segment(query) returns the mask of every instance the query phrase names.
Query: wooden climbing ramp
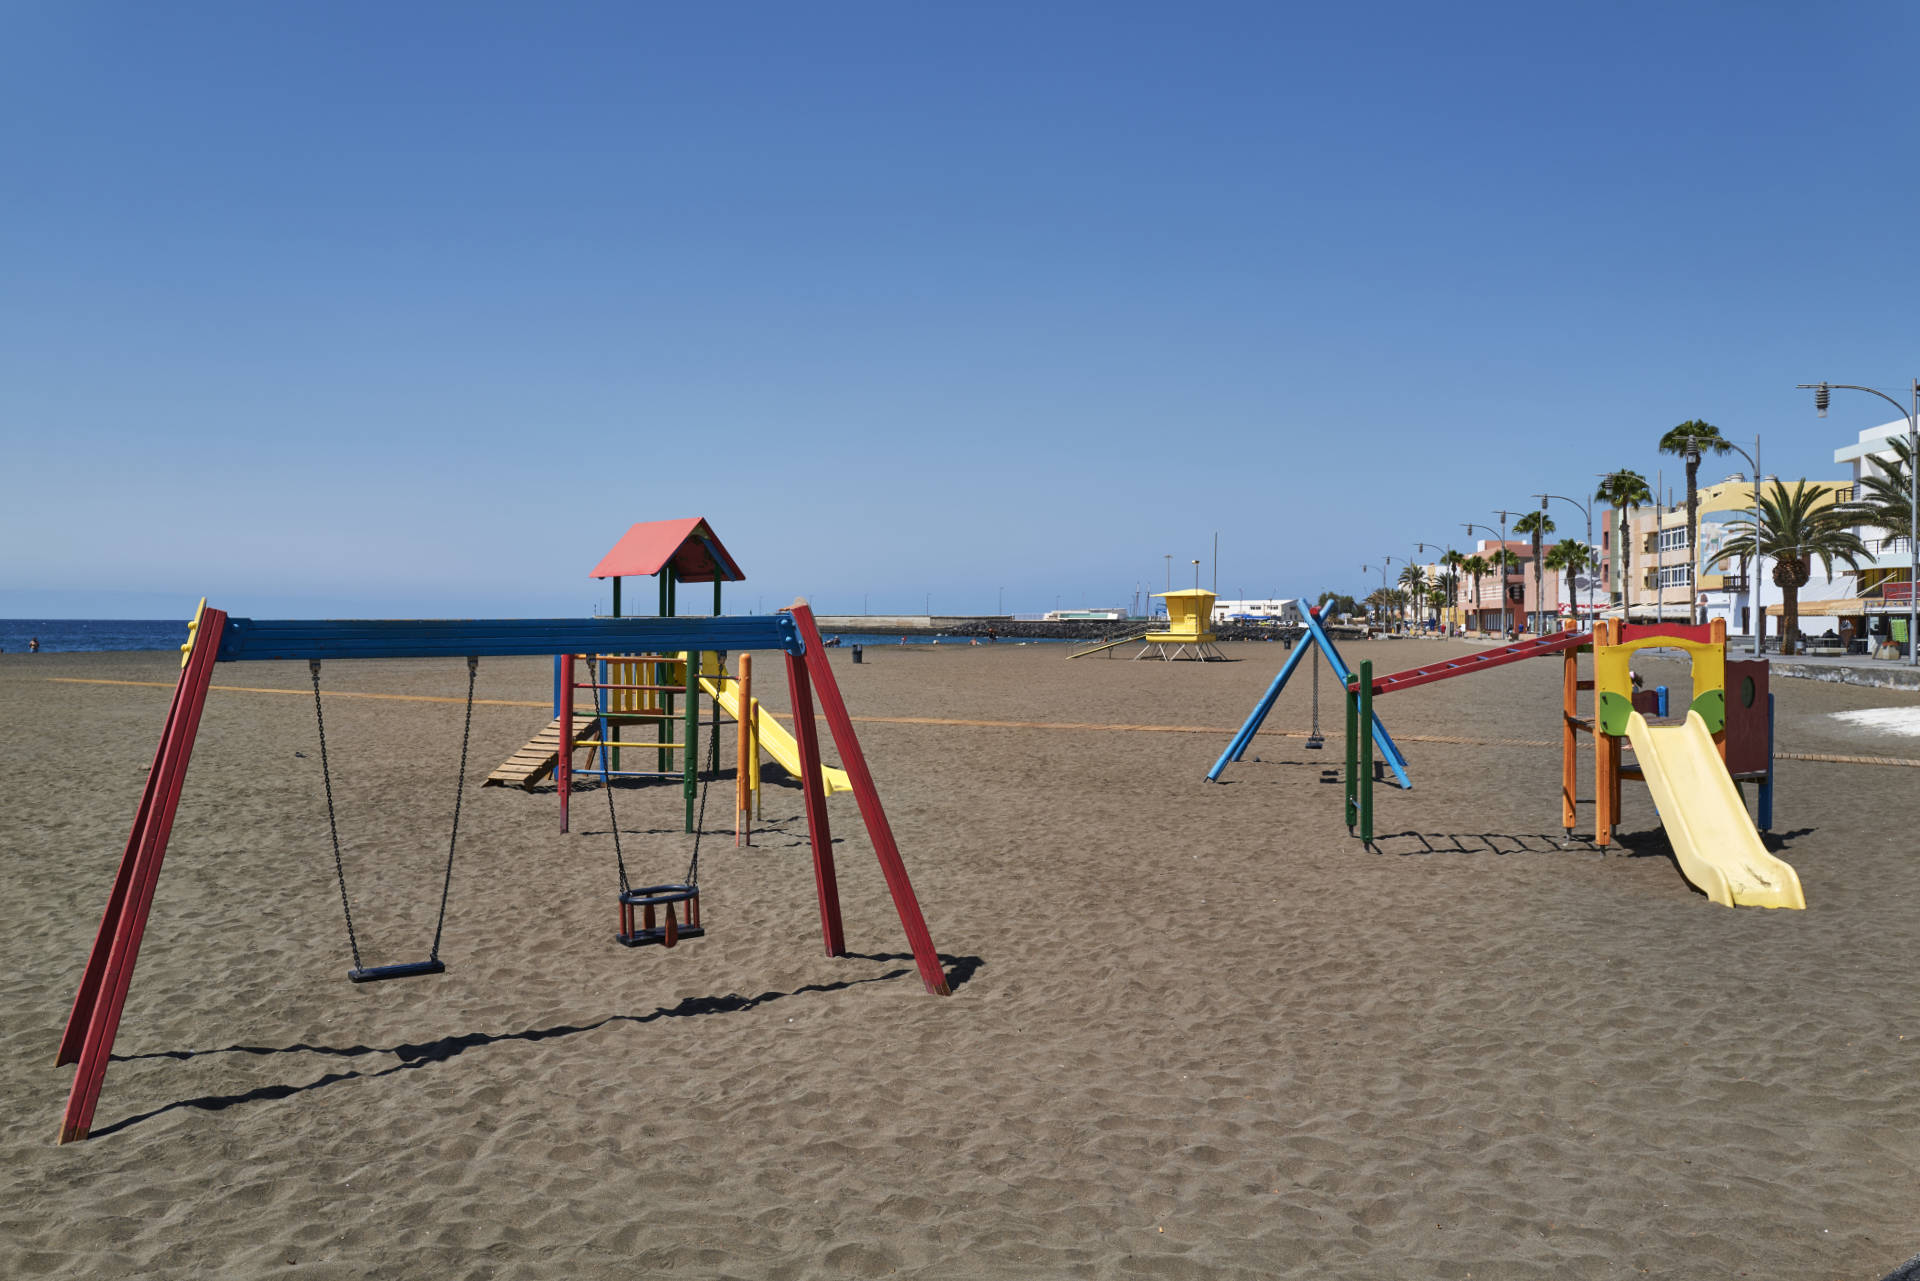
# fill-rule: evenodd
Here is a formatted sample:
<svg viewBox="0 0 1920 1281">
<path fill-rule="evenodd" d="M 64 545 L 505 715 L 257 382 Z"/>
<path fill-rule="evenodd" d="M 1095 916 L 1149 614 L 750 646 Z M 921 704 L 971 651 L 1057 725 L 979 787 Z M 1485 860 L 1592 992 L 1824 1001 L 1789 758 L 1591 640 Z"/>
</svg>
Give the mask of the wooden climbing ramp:
<svg viewBox="0 0 1920 1281">
<path fill-rule="evenodd" d="M 483 786 L 515 786 L 531 791 L 556 768 L 560 744 L 561 720 L 557 716 L 500 766 L 490 773 Z M 593 715 L 575 715 L 572 735 L 576 739 L 591 738 L 598 719 Z"/>
</svg>

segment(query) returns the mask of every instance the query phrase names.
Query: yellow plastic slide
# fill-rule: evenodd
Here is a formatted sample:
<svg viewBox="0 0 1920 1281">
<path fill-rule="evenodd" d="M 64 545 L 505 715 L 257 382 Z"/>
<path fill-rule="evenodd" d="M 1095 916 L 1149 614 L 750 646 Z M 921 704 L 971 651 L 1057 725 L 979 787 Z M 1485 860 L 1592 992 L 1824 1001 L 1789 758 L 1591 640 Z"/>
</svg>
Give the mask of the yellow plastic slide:
<svg viewBox="0 0 1920 1281">
<path fill-rule="evenodd" d="M 793 777 L 801 778 L 801 766 L 798 745 L 790 733 L 762 708 L 755 707 L 755 731 L 761 747 Z M 701 687 L 720 705 L 721 709 L 738 722 L 740 713 L 737 681 L 729 677 L 714 678 L 701 676 Z M 851 791 L 851 784 L 846 771 L 823 765 L 823 778 L 827 794 Z"/>
<path fill-rule="evenodd" d="M 1636 711 L 1628 719 L 1627 734 L 1638 763 L 1651 792 L 1683 874 L 1717 904 L 1805 909 L 1805 898 L 1795 869 L 1766 851 L 1700 714 L 1690 710 L 1683 725 L 1653 727 Z"/>
</svg>

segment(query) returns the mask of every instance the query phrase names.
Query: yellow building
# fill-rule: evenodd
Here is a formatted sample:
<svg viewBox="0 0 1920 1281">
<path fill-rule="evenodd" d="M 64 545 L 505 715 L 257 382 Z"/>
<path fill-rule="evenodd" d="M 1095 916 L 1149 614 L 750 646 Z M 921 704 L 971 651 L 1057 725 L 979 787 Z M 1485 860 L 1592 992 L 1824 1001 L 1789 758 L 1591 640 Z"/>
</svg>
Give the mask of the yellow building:
<svg viewBox="0 0 1920 1281">
<path fill-rule="evenodd" d="M 1624 595 L 1616 590 L 1612 615 L 1640 622 L 1661 619 L 1672 622 L 1725 620 L 1729 633 L 1752 635 L 1754 575 L 1742 557 L 1709 568 L 1707 563 L 1736 537 L 1740 522 L 1752 520 L 1754 484 L 1739 474 L 1698 489 L 1698 548 L 1689 547 L 1686 503 L 1641 508 L 1628 513 L 1633 552 L 1632 574 Z M 1815 561 L 1812 580 L 1799 591 L 1800 613 L 1807 617 L 1858 611 L 1856 578 L 1836 567 L 1835 576 L 1825 577 Z M 1759 598 L 1769 618 L 1779 619 L 1782 593 L 1771 581 L 1772 558 L 1761 558 Z M 1854 486 L 1848 481 L 1807 481 L 1820 506 L 1852 500 Z M 1767 477 L 1761 487 L 1770 492 L 1775 479 Z M 1783 481 L 1790 493 L 1799 481 Z"/>
</svg>

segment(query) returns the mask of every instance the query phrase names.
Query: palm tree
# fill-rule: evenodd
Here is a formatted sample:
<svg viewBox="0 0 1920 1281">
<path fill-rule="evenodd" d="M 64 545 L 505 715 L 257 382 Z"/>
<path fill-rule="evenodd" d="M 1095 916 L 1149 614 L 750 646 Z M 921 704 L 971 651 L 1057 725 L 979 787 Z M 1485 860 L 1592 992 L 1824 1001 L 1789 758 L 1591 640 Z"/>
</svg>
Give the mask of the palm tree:
<svg viewBox="0 0 1920 1281">
<path fill-rule="evenodd" d="M 1449 549 L 1443 556 L 1440 563 L 1450 572 L 1449 576 L 1453 579 L 1456 585 L 1454 592 L 1450 596 L 1449 606 L 1457 607 L 1457 582 L 1458 574 L 1466 558 L 1465 554 L 1456 549 Z"/>
<path fill-rule="evenodd" d="M 1906 538 L 1910 532 L 1911 503 L 1910 478 L 1913 460 L 1911 441 L 1904 434 L 1888 441 L 1894 455 L 1893 460 L 1879 463 L 1883 473 L 1862 477 L 1853 502 L 1846 507 L 1853 523 L 1876 529 L 1888 535 L 1888 541 Z"/>
<path fill-rule="evenodd" d="M 1759 498 L 1759 528 L 1751 514 L 1729 521 L 1729 539 L 1710 561 L 1710 568 L 1741 556 L 1754 556 L 1757 569 L 1756 551 L 1775 558 L 1771 578 L 1783 592 L 1782 654 L 1791 654 L 1797 630 L 1799 589 L 1810 581 L 1811 560 L 1818 557 L 1827 576 L 1831 577 L 1836 559 L 1851 569 L 1859 569 L 1859 558 L 1870 555 L 1864 543 L 1849 527 L 1855 516 L 1843 505 L 1820 503 L 1826 492 L 1801 480 L 1790 494 L 1778 480 Z"/>
<path fill-rule="evenodd" d="M 1416 602 L 1423 601 L 1427 582 L 1425 571 L 1422 566 L 1410 564 L 1405 566 L 1398 577 L 1398 581 L 1405 589 L 1411 601 Z"/>
<path fill-rule="evenodd" d="M 1527 511 L 1514 523 L 1513 530 L 1517 533 L 1528 533 L 1531 538 L 1535 583 L 1536 606 L 1543 609 L 1544 597 L 1541 580 L 1543 536 L 1555 532 L 1556 525 L 1545 511 Z"/>
<path fill-rule="evenodd" d="M 1687 549 L 1690 557 L 1697 557 L 1697 474 L 1701 460 L 1708 455 L 1723 455 L 1731 451 L 1732 446 L 1721 435 L 1717 427 L 1703 420 L 1695 419 L 1678 424 L 1662 437 L 1658 446 L 1659 452 L 1682 457 L 1685 461 L 1687 525 Z M 1690 621 L 1696 616 L 1690 611 Z M 1756 475 L 1755 484 L 1761 483 Z"/>
<path fill-rule="evenodd" d="M 1453 575 L 1442 575 L 1439 580 L 1429 588 L 1426 597 L 1426 603 L 1436 618 L 1449 604 L 1449 588 L 1446 584 Z"/>
<path fill-rule="evenodd" d="M 1623 617 L 1630 615 L 1632 562 L 1631 532 L 1621 513 L 1652 502 L 1652 496 L 1645 477 L 1636 471 L 1622 470 L 1604 476 L 1595 494 L 1595 500 L 1607 502 L 1615 512 L 1614 535 L 1619 543 L 1623 557 L 1623 569 L 1620 581 Z"/>
<path fill-rule="evenodd" d="M 1324 590 L 1317 599 L 1317 605 L 1323 618 L 1341 615 L 1353 616 L 1361 612 L 1359 604 L 1349 595 Z"/>
<path fill-rule="evenodd" d="M 1563 539 L 1545 553 L 1544 568 L 1565 573 L 1567 585 L 1567 599 L 1569 606 L 1577 609 L 1576 590 L 1576 577 L 1580 570 L 1588 567 L 1593 561 L 1591 548 L 1575 539 Z"/>
<path fill-rule="evenodd" d="M 1449 569 L 1435 577 L 1433 585 L 1439 597 L 1433 603 L 1437 612 L 1457 608 L 1458 598 L 1459 574 L 1453 569 Z"/>
<path fill-rule="evenodd" d="M 1481 585 L 1481 579 L 1488 571 L 1488 564 L 1485 558 L 1476 554 L 1462 558 L 1460 570 L 1471 578 L 1473 594 L 1475 621 L 1475 629 L 1479 628 L 1479 620 Z"/>
</svg>

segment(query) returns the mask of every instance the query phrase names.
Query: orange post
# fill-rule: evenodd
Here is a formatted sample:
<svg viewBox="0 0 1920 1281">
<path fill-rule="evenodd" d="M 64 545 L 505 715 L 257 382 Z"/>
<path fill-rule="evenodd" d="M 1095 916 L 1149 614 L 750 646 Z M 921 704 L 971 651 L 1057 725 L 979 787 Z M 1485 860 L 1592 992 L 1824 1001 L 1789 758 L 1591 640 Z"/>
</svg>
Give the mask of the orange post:
<svg viewBox="0 0 1920 1281">
<path fill-rule="evenodd" d="M 1566 650 L 1563 659 L 1562 791 L 1563 828 L 1570 836 L 1576 820 L 1575 805 L 1577 769 L 1576 727 L 1578 688 L 1578 650 Z"/>
</svg>

